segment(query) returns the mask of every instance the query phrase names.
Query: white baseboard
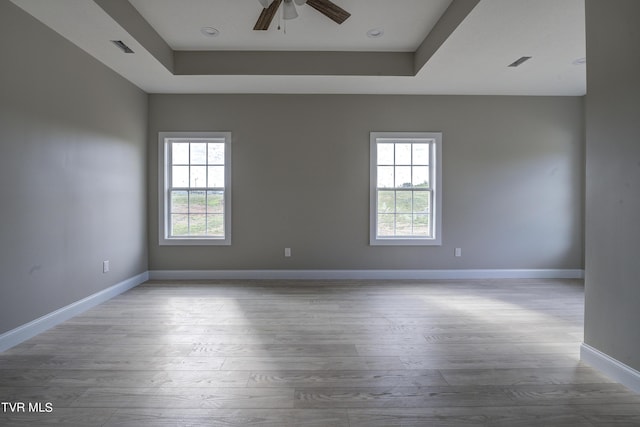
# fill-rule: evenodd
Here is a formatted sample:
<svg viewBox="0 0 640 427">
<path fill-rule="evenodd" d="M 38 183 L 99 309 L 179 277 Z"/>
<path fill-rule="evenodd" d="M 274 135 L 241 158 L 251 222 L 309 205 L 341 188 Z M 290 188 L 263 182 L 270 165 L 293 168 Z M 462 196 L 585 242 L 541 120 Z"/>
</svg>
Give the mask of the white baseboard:
<svg viewBox="0 0 640 427">
<path fill-rule="evenodd" d="M 424 280 L 433 279 L 437 280 L 456 279 L 496 279 L 500 278 L 523 279 L 580 279 L 584 277 L 584 270 L 554 270 L 550 269 L 514 270 L 463 269 L 459 270 L 153 270 L 148 273 L 151 280 L 220 280 L 243 279 L 318 280 L 351 280 L 355 279 L 368 280 L 382 279 L 391 280 L 415 279 Z"/>
<path fill-rule="evenodd" d="M 148 280 L 149 276 L 149 272 L 145 272 L 125 280 L 115 285 L 73 303 L 0 335 L 0 352 L 4 351 L 41 333 L 52 327 L 57 325 L 79 314 L 120 294 Z"/>
<path fill-rule="evenodd" d="M 635 392 L 640 393 L 640 372 L 632 368 L 587 344 L 583 343 L 580 350 L 580 357 L 582 361 L 590 365 L 610 378 L 615 381 L 622 384 Z"/>
</svg>

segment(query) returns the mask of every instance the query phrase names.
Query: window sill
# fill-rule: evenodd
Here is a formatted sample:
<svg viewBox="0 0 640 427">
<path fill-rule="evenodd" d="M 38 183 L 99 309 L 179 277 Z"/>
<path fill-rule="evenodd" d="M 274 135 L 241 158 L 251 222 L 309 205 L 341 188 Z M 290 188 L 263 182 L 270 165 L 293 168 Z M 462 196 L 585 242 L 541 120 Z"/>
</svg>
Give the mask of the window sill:
<svg viewBox="0 0 640 427">
<path fill-rule="evenodd" d="M 169 239 L 165 238 L 161 238 L 159 241 L 159 246 L 231 246 L 231 239 L 213 239 L 201 238 L 179 239 L 173 238 Z"/>
<path fill-rule="evenodd" d="M 370 246 L 441 246 L 442 244 L 440 239 L 408 239 L 396 238 L 382 239 L 379 238 L 375 239 L 370 239 Z"/>
</svg>

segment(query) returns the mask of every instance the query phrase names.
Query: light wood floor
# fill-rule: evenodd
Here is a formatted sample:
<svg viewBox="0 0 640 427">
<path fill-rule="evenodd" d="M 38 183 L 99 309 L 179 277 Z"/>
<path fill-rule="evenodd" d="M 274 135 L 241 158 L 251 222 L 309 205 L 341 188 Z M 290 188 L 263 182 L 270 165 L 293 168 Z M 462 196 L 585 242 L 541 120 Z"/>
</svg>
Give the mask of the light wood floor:
<svg viewBox="0 0 640 427">
<path fill-rule="evenodd" d="M 640 397 L 579 362 L 579 346 L 583 338 L 583 287 L 579 281 L 504 280 L 453 282 L 239 282 L 191 283 L 148 282 L 0 355 L 0 400 L 4 402 L 51 402 L 53 413 L 0 413 L 0 425 L 137 426 L 221 425 L 226 426 L 591 426 L 640 426 Z"/>
</svg>

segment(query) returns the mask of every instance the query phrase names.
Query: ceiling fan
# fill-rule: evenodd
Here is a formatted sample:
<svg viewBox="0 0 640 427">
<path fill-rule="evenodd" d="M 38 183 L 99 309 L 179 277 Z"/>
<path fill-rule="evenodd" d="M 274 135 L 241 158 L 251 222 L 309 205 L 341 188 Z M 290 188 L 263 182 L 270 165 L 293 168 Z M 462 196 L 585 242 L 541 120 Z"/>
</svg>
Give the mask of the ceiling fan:
<svg viewBox="0 0 640 427">
<path fill-rule="evenodd" d="M 337 23 L 341 24 L 352 15 L 329 0 L 259 0 L 260 4 L 264 7 L 254 27 L 254 30 L 266 30 L 268 29 L 280 6 L 283 2 L 283 19 L 292 19 L 298 16 L 294 3 L 299 6 L 306 4 L 312 7 Z"/>
</svg>

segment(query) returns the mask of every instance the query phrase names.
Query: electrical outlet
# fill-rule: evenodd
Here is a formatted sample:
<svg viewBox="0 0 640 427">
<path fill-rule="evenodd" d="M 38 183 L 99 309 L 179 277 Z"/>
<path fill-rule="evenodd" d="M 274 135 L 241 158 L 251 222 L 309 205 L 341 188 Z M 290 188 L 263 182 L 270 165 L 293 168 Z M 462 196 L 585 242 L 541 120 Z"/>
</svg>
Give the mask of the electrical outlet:
<svg viewBox="0 0 640 427">
<path fill-rule="evenodd" d="M 462 252 L 461 248 L 455 248 L 455 249 L 454 253 L 455 257 L 460 257 L 462 256 Z"/>
<path fill-rule="evenodd" d="M 110 262 L 109 260 L 105 260 L 104 262 L 103 260 L 103 273 L 106 273 L 110 271 Z"/>
<path fill-rule="evenodd" d="M 291 248 L 285 248 L 284 251 L 284 256 L 287 257 L 291 257 Z"/>
</svg>

